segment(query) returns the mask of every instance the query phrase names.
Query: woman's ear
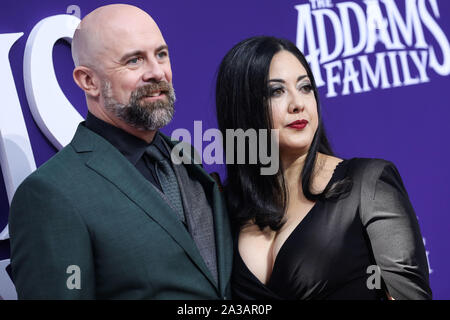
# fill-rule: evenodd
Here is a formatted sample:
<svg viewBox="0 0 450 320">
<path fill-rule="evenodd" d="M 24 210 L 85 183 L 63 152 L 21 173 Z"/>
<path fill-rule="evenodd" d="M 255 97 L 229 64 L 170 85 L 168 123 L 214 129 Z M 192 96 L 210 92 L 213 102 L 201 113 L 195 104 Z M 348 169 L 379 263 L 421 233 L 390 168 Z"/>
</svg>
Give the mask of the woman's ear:
<svg viewBox="0 0 450 320">
<path fill-rule="evenodd" d="M 79 87 L 89 96 L 94 97 L 98 97 L 100 94 L 100 82 L 96 76 L 92 69 L 84 66 L 77 66 L 73 72 L 73 76 L 74 80 Z"/>
</svg>

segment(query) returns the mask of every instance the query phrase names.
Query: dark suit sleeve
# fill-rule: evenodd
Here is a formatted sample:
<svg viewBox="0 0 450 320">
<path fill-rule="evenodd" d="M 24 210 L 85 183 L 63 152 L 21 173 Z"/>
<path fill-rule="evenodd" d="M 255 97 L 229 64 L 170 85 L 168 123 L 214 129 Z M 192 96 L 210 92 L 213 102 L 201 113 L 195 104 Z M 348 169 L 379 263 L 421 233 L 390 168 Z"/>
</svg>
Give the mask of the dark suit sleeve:
<svg viewBox="0 0 450 320">
<path fill-rule="evenodd" d="M 52 183 L 32 175 L 18 189 L 12 201 L 9 220 L 11 251 L 11 261 L 13 280 L 16 287 L 19 299 L 95 299 L 95 284 L 92 252 L 89 233 L 86 225 L 78 213 L 74 204 L 77 199 L 69 199 L 70 190 L 61 191 Z M 77 284 L 75 277 L 78 273 L 69 269 L 70 273 L 67 273 L 69 265 L 79 267 L 80 282 L 81 288 L 69 289 L 70 285 Z"/>
<path fill-rule="evenodd" d="M 429 270 L 423 241 L 416 216 L 397 169 L 391 162 L 383 161 L 381 170 L 378 170 L 378 178 L 371 181 L 365 181 L 363 191 L 364 199 L 361 214 L 362 222 L 366 229 L 372 247 L 375 260 L 381 271 L 381 275 L 391 296 L 395 299 L 431 299 L 432 294 L 429 285 Z"/>
</svg>

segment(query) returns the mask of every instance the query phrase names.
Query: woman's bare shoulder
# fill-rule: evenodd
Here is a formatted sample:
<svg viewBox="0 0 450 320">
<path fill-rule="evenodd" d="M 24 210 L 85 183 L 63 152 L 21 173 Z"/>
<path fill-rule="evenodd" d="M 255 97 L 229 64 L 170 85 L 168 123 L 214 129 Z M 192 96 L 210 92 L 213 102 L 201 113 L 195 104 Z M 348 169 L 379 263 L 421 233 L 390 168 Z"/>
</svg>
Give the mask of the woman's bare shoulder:
<svg viewBox="0 0 450 320">
<path fill-rule="evenodd" d="M 334 172 L 336 168 L 343 160 L 343 159 L 333 156 L 327 155 L 319 153 L 318 154 L 315 171 L 313 181 L 313 190 L 321 192 L 323 191 L 332 177 Z"/>
</svg>

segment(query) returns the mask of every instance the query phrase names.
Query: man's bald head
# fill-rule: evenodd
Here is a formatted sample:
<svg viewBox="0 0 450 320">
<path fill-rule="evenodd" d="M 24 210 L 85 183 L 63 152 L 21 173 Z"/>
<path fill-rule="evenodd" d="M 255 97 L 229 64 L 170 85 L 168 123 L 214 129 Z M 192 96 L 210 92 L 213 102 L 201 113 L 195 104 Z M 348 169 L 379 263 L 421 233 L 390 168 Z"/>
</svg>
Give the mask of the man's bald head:
<svg viewBox="0 0 450 320">
<path fill-rule="evenodd" d="M 117 4 L 101 7 L 88 14 L 81 22 L 73 37 L 72 46 L 72 53 L 75 65 L 73 76 L 75 82 L 86 94 L 88 110 L 96 117 L 139 137 L 148 142 L 152 140 L 155 130 L 164 126 L 172 119 L 174 108 L 175 95 L 172 85 L 172 75 L 168 47 L 155 21 L 145 11 L 130 5 Z"/>
<path fill-rule="evenodd" d="M 140 30 L 152 30 L 160 34 L 160 30 L 151 16 L 141 9 L 131 5 L 121 4 L 114 4 L 103 6 L 96 9 L 83 18 L 75 32 L 72 42 L 72 55 L 75 66 L 82 66 L 95 67 L 101 62 L 103 54 L 114 47 L 115 40 Z"/>
</svg>

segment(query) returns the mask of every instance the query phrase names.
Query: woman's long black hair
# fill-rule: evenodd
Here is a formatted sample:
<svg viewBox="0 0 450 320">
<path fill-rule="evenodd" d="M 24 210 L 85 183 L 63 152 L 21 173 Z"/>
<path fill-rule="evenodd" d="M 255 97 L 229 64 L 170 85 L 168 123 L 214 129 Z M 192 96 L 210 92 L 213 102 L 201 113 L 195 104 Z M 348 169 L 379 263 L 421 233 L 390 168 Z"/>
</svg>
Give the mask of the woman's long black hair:
<svg viewBox="0 0 450 320">
<path fill-rule="evenodd" d="M 216 91 L 216 109 L 219 128 L 224 138 L 224 146 L 228 145 L 226 133 L 226 129 L 241 129 L 245 131 L 249 129 L 266 129 L 270 132 L 272 124 L 271 108 L 269 102 L 268 78 L 270 65 L 274 55 L 280 51 L 285 50 L 295 55 L 304 67 L 311 82 L 317 104 L 318 122 L 318 127 L 309 149 L 301 175 L 303 192 L 306 198 L 313 201 L 323 198 L 333 197 L 340 188 L 328 187 L 320 194 L 313 194 L 310 189 L 311 178 L 318 152 L 328 155 L 334 155 L 323 127 L 317 87 L 312 72 L 304 56 L 294 44 L 288 40 L 265 36 L 259 36 L 247 39 L 234 46 L 226 55 L 220 65 L 217 76 Z M 288 199 L 288 194 L 285 184 L 282 167 L 276 175 L 261 175 L 260 170 L 263 166 L 258 160 L 258 164 L 233 164 L 227 163 L 227 180 L 225 184 L 226 197 L 229 212 L 234 223 L 238 228 L 249 222 L 255 223 L 261 230 L 268 226 L 273 230 L 277 230 L 282 227 Z"/>
</svg>

